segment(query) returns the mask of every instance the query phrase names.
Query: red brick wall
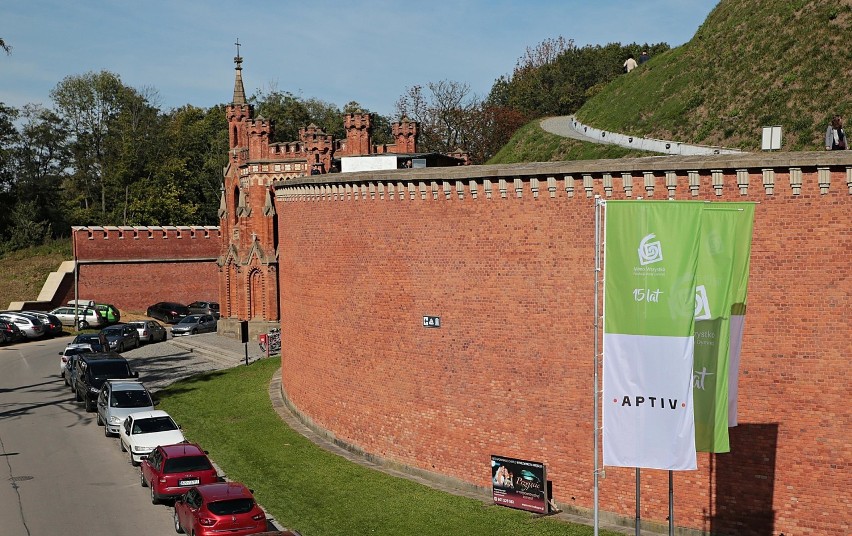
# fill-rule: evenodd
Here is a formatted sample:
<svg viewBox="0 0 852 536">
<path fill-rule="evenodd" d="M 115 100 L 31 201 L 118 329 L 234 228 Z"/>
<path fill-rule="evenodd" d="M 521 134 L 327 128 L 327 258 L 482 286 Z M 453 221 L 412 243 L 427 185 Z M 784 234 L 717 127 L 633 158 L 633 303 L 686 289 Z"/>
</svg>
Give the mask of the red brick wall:
<svg viewBox="0 0 852 536">
<path fill-rule="evenodd" d="M 526 177 L 520 199 L 510 178 L 503 199 L 494 178 L 493 199 L 486 199 L 478 178 L 478 199 L 473 199 L 465 179 L 464 198 L 459 199 L 454 180 L 447 196 L 439 178 L 435 196 L 427 178 L 425 201 L 417 189 L 414 200 L 372 188 L 376 195 L 336 195 L 342 188 L 293 187 L 278 193 L 283 386 L 298 410 L 342 440 L 381 457 L 487 488 L 491 453 L 545 462 L 557 503 L 584 511 L 593 508 L 593 387 L 594 207 L 578 174 L 574 197 L 567 197 L 560 174 L 555 198 L 550 198 L 544 177 L 536 200 Z M 701 168 L 700 196 L 691 198 L 686 170 L 699 167 L 694 163 L 678 173 L 677 199 L 758 200 L 740 388 L 740 426 L 732 431 L 732 453 L 720 455 L 699 454 L 699 471 L 675 473 L 676 525 L 723 534 L 849 534 L 852 444 L 848 381 L 852 351 L 849 325 L 852 196 L 847 192 L 845 167 L 832 167 L 830 193 L 820 194 L 816 168 L 804 168 L 801 194 L 794 197 L 786 172 L 775 174 L 775 195 L 767 195 L 760 169 L 751 169 L 749 194 L 741 197 L 734 170 L 724 171 L 722 196 L 715 196 L 709 169 Z M 608 468 L 600 484 L 600 506 L 603 513 L 631 517 L 634 509 L 634 469 Z M 642 475 L 642 520 L 666 524 L 668 473 L 646 469 Z M 423 315 L 441 316 L 441 329 L 422 328 Z M 624 198 L 620 172 L 613 172 L 614 198 Z M 634 174 L 633 195 L 646 195 L 642 174 Z M 657 198 L 666 198 L 664 174 L 654 178 Z M 604 195 L 600 173 L 593 180 L 594 193 Z"/>
<path fill-rule="evenodd" d="M 77 227 L 72 232 L 76 257 L 79 267 L 78 296 L 82 299 L 90 299 L 113 304 L 123 312 L 145 312 L 148 306 L 159 301 L 174 301 L 185 304 L 197 300 L 218 300 L 218 268 L 215 262 L 222 246 L 218 227 L 121 228 Z M 73 299 L 73 287 L 66 299 Z"/>
</svg>

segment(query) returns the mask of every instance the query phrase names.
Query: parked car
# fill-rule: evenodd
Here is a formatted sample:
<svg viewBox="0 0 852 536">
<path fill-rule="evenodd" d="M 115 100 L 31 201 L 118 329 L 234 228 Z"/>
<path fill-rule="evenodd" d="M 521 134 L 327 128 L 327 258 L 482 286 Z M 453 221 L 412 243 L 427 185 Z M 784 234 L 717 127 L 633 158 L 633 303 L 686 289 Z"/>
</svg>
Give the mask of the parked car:
<svg viewBox="0 0 852 536">
<path fill-rule="evenodd" d="M 139 336 L 140 342 L 148 343 L 150 342 L 165 341 L 167 338 L 167 329 L 155 320 L 144 320 L 142 321 L 136 321 L 128 322 L 128 325 L 134 326 L 137 330 Z"/>
<path fill-rule="evenodd" d="M 172 336 L 176 337 L 184 335 L 192 335 L 200 333 L 217 332 L 217 320 L 211 315 L 206 314 L 202 315 L 190 315 L 185 317 L 172 327 Z"/>
<path fill-rule="evenodd" d="M 137 467 L 158 445 L 168 445 L 184 442 L 185 438 L 180 428 L 165 411 L 156 410 L 134 413 L 126 417 L 119 431 L 120 445 L 122 452 L 128 452 L 131 464 Z"/>
<path fill-rule="evenodd" d="M 97 397 L 104 382 L 108 379 L 125 379 L 138 378 L 138 372 L 133 371 L 125 359 L 117 353 L 109 352 L 105 353 L 79 354 L 74 357 L 74 368 L 73 379 L 75 394 L 75 398 L 78 402 L 83 401 L 87 412 L 94 411 Z"/>
<path fill-rule="evenodd" d="M 141 462 L 140 473 L 140 483 L 142 487 L 149 487 L 152 504 L 157 504 L 164 500 L 171 500 L 187 492 L 192 486 L 218 482 L 219 476 L 206 454 L 198 444 L 182 443 L 171 445 L 160 445 Z"/>
<path fill-rule="evenodd" d="M 109 345 L 109 350 L 120 353 L 128 349 L 137 348 L 140 346 L 140 341 L 139 334 L 135 326 L 127 324 L 117 324 L 103 328 L 100 332 L 106 339 Z"/>
<path fill-rule="evenodd" d="M 26 338 L 25 336 L 18 326 L 13 322 L 4 319 L 0 319 L 0 343 L 18 342 Z"/>
<path fill-rule="evenodd" d="M 126 417 L 132 413 L 154 410 L 154 402 L 150 394 L 141 382 L 124 380 L 107 380 L 101 388 L 97 402 L 97 425 L 104 425 L 104 434 L 107 438 L 118 434 L 121 426 Z"/>
<path fill-rule="evenodd" d="M 104 326 L 108 323 L 95 308 L 87 307 L 62 306 L 49 312 L 58 317 L 63 325 L 73 327 L 80 329 L 99 328 Z"/>
<path fill-rule="evenodd" d="M 120 322 L 121 316 L 119 311 L 115 306 L 110 304 L 98 303 L 93 300 L 72 300 L 67 303 L 68 306 L 74 306 L 75 304 L 82 307 L 92 308 L 98 311 L 98 312 L 104 319 L 107 324 L 114 324 Z"/>
<path fill-rule="evenodd" d="M 218 319 L 220 316 L 220 308 L 219 303 L 207 301 L 196 301 L 191 303 L 187 307 L 190 314 L 209 314 Z"/>
<path fill-rule="evenodd" d="M 103 352 L 108 351 L 109 346 L 105 336 L 99 332 L 97 333 L 85 333 L 79 334 L 73 339 L 72 344 L 87 344 L 92 347 L 93 352 Z"/>
<path fill-rule="evenodd" d="M 45 334 L 45 328 L 41 321 L 36 317 L 19 312 L 1 312 L 0 318 L 15 324 L 25 336 L 28 339 L 42 338 Z"/>
<path fill-rule="evenodd" d="M 65 385 L 70 385 L 68 370 L 68 363 L 71 357 L 71 356 L 83 353 L 93 353 L 91 346 L 87 344 L 72 344 L 67 345 L 63 352 L 59 352 L 60 360 L 60 375 L 65 381 Z"/>
<path fill-rule="evenodd" d="M 215 534 L 244 535 L 255 534 L 266 530 L 267 523 L 265 514 L 255 501 L 251 491 L 243 484 L 236 482 L 222 482 L 195 486 L 174 502 L 174 527 L 176 532 L 190 534 L 194 536 L 207 536 Z"/>
<path fill-rule="evenodd" d="M 166 323 L 172 324 L 177 322 L 184 317 L 190 314 L 188 308 L 184 305 L 173 302 L 159 302 L 153 305 L 152 305 L 147 308 L 146 316 L 156 319 Z"/>
<path fill-rule="evenodd" d="M 47 336 L 51 336 L 61 335 L 63 332 L 63 327 L 61 322 L 57 316 L 52 314 L 41 311 L 21 311 L 24 313 L 38 318 L 42 323 L 44 325 Z"/>
</svg>

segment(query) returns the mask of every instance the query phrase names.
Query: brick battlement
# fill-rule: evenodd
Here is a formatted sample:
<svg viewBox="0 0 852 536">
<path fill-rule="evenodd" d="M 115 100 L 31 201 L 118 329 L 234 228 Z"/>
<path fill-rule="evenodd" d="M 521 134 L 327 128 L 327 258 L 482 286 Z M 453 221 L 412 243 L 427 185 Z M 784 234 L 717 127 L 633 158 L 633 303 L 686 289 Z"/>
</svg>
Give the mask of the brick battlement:
<svg viewBox="0 0 852 536">
<path fill-rule="evenodd" d="M 790 153 L 771 155 L 723 155 L 711 157 L 660 157 L 599 161 L 522 164 L 502 166 L 472 166 L 350 173 L 343 175 L 298 178 L 279 185 L 278 197 L 284 201 L 305 200 L 382 199 L 395 200 L 479 199 L 587 197 L 598 195 L 608 198 L 662 198 L 721 197 L 732 192 L 739 195 L 796 196 L 811 192 L 823 195 L 838 189 L 852 194 L 852 154 L 817 152 L 813 153 L 796 153 L 800 158 L 791 160 Z"/>
<path fill-rule="evenodd" d="M 222 241 L 221 230 L 215 226 L 152 226 L 148 227 L 130 226 L 89 226 L 89 227 L 72 227 L 72 239 L 78 261 L 83 263 L 121 260 L 125 261 L 156 262 L 179 260 L 215 259 L 219 253 Z"/>
</svg>

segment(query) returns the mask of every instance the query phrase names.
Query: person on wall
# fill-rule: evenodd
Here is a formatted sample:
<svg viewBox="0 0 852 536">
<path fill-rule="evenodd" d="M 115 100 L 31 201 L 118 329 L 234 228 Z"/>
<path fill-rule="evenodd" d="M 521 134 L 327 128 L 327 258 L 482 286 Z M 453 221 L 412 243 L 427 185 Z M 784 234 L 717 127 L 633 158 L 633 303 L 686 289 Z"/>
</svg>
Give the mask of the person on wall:
<svg viewBox="0 0 852 536">
<path fill-rule="evenodd" d="M 845 150 L 849 149 L 849 143 L 845 132 L 843 128 L 841 116 L 835 115 L 827 128 L 825 138 L 825 144 L 826 150 Z"/>
</svg>

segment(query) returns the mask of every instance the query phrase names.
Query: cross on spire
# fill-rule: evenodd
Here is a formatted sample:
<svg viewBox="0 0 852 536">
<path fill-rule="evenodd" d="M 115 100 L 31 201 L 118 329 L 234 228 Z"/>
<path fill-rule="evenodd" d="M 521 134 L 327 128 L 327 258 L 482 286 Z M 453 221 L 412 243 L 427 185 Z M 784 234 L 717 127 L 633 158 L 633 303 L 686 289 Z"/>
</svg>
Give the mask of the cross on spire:
<svg viewBox="0 0 852 536">
<path fill-rule="evenodd" d="M 242 63 L 242 59 L 240 55 L 240 45 L 238 37 L 235 44 L 237 48 L 237 54 L 234 59 L 234 61 L 237 65 L 237 69 L 241 69 L 240 64 Z"/>
</svg>

